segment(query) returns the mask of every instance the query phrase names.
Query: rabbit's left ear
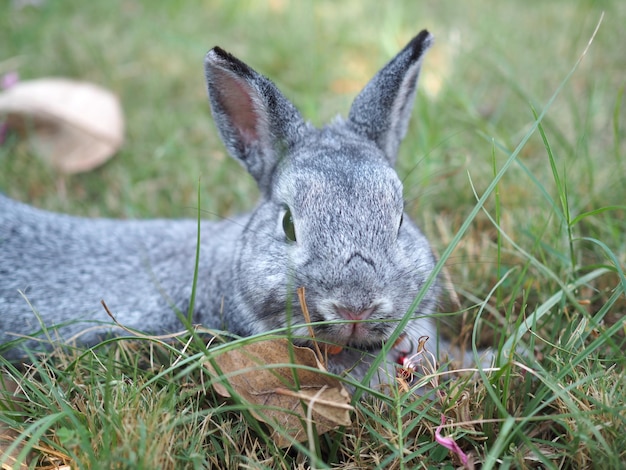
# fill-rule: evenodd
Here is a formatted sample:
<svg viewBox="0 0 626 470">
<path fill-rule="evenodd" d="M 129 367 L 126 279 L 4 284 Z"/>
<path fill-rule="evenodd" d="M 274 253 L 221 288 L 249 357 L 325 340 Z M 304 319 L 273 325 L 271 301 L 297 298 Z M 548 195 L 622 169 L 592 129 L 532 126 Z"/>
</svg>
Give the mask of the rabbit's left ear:
<svg viewBox="0 0 626 470">
<path fill-rule="evenodd" d="M 392 165 L 394 166 L 399 145 L 406 133 L 412 110 L 416 91 L 417 81 L 421 66 L 423 55 L 433 42 L 433 37 L 428 31 L 423 30 L 395 57 L 377 73 L 354 100 L 349 115 L 349 123 L 357 132 L 374 141 L 385 154 Z"/>
<path fill-rule="evenodd" d="M 301 116 L 293 104 L 285 98 L 271 81 L 219 47 L 214 47 L 205 57 L 205 72 L 209 98 L 214 119 L 221 137 L 231 156 L 241 162 L 255 179 L 262 192 L 268 192 L 274 169 L 279 160 L 300 137 L 306 126 Z"/>
</svg>

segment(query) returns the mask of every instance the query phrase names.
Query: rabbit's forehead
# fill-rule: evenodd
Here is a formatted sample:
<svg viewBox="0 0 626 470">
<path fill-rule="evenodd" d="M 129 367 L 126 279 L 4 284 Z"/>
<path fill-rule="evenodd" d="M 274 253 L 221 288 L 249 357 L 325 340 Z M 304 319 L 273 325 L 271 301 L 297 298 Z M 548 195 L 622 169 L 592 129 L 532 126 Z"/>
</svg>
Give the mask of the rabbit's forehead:
<svg viewBox="0 0 626 470">
<path fill-rule="evenodd" d="M 378 208 L 389 213 L 389 217 L 396 217 L 402 210 L 403 205 L 402 192 L 402 183 L 382 152 L 374 143 L 351 132 L 339 123 L 313 132 L 306 138 L 282 162 L 276 174 L 275 197 L 279 198 L 279 203 L 288 205 L 294 210 L 294 216 L 303 215 L 308 210 L 312 211 L 355 208 L 364 207 Z"/>
<path fill-rule="evenodd" d="M 297 212 L 316 211 L 327 209 L 335 210 L 361 207 L 372 210 L 378 208 L 384 211 L 388 211 L 390 216 L 394 216 L 403 208 L 402 185 L 394 170 L 384 163 L 377 163 L 357 160 L 353 161 L 335 161 L 333 165 L 310 164 L 301 166 L 298 171 L 288 171 L 282 173 L 277 186 L 277 195 L 281 202 L 288 205 Z"/>
</svg>

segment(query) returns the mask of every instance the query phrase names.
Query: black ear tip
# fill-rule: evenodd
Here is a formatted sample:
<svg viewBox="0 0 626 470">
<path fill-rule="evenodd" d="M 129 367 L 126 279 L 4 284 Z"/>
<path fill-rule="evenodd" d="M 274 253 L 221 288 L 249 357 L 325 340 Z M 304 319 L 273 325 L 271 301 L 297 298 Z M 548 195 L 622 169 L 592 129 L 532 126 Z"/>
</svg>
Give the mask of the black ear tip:
<svg viewBox="0 0 626 470">
<path fill-rule="evenodd" d="M 217 61 L 229 60 L 230 54 L 220 47 L 216 46 L 207 52 L 205 59 L 205 62 L 210 63 L 219 62 Z"/>
<path fill-rule="evenodd" d="M 210 69 L 208 68 L 216 67 L 224 69 L 228 69 L 242 76 L 250 77 L 254 75 L 253 70 L 244 63 L 228 52 L 218 46 L 214 46 L 205 56 L 205 68 Z"/>
<path fill-rule="evenodd" d="M 412 50 L 413 57 L 417 58 L 423 54 L 428 49 L 431 47 L 434 41 L 434 37 L 430 33 L 428 30 L 424 29 L 419 33 L 411 40 L 406 48 Z"/>
<path fill-rule="evenodd" d="M 225 56 L 228 54 L 225 50 L 218 46 L 215 46 L 209 51 L 214 53 L 217 55 L 221 56 Z"/>
<path fill-rule="evenodd" d="M 433 36 L 428 30 L 424 29 L 417 34 L 413 40 L 414 41 L 418 43 L 427 43 L 429 46 L 433 41 Z"/>
</svg>

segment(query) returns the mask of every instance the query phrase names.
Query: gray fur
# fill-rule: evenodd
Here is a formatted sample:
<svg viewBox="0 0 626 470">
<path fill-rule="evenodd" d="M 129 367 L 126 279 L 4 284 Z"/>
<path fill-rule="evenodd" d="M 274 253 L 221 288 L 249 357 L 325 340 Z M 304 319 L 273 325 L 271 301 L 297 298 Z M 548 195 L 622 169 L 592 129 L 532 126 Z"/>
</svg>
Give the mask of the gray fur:
<svg viewBox="0 0 626 470">
<path fill-rule="evenodd" d="M 252 213 L 220 222 L 202 222 L 198 287 L 193 322 L 245 336 L 294 325 L 295 336 L 308 336 L 294 288 L 304 286 L 312 321 L 338 321 L 316 327 L 317 337 L 366 351 L 377 350 L 403 317 L 434 267 L 435 259 L 424 236 L 403 211 L 402 184 L 393 168 L 399 144 L 406 133 L 423 55 L 433 41 L 429 33 L 422 31 L 372 79 L 355 100 L 347 120 L 338 119 L 320 130 L 307 123 L 273 83 L 221 49 L 215 47 L 206 55 L 205 68 L 211 109 L 221 137 L 231 155 L 243 164 L 261 189 L 261 202 Z M 122 325 L 152 333 L 176 332 L 182 326 L 174 309 L 187 312 L 194 269 L 197 229 L 196 220 L 130 220 L 85 219 L 46 212 L 0 196 L 0 343 L 39 330 L 33 307 L 48 326 L 75 320 L 111 322 L 99 302 L 103 298 Z M 430 317 L 435 308 L 439 287 L 433 285 L 405 330 L 414 338 L 437 335 Z M 334 371 L 350 367 L 362 354 L 348 349 L 332 359 Z M 80 321 L 59 329 L 59 336 L 66 341 L 90 325 Z M 294 221 L 296 241 L 289 241 L 283 230 L 283 219 L 288 208 Z M 80 335 L 81 343 L 94 344 L 104 331 L 94 330 Z M 6 352 L 9 358 L 19 357 L 19 349 Z M 19 292 L 24 292 L 32 308 Z"/>
</svg>

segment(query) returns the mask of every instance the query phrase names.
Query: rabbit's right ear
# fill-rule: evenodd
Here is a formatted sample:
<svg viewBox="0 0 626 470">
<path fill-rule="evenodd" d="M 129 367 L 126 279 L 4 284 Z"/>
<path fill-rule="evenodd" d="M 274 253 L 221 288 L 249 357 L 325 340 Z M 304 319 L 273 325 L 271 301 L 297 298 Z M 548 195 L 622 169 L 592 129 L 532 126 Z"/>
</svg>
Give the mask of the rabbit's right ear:
<svg viewBox="0 0 626 470">
<path fill-rule="evenodd" d="M 415 97 L 418 76 L 420 71 L 423 55 L 433 43 L 433 37 L 428 31 L 423 30 L 407 44 L 405 48 L 375 75 L 372 79 L 355 99 L 349 114 L 349 121 L 355 130 L 376 143 L 379 148 L 383 151 L 391 165 L 395 164 L 398 148 L 407 131 Z"/>
<path fill-rule="evenodd" d="M 209 98 L 214 119 L 221 137 L 230 154 L 244 165 L 257 182 L 261 191 L 267 192 L 272 174 L 280 158 L 300 137 L 306 125 L 300 114 L 292 103 L 284 97 L 271 81 L 219 47 L 215 47 L 207 53 L 205 60 L 205 71 Z"/>
</svg>

